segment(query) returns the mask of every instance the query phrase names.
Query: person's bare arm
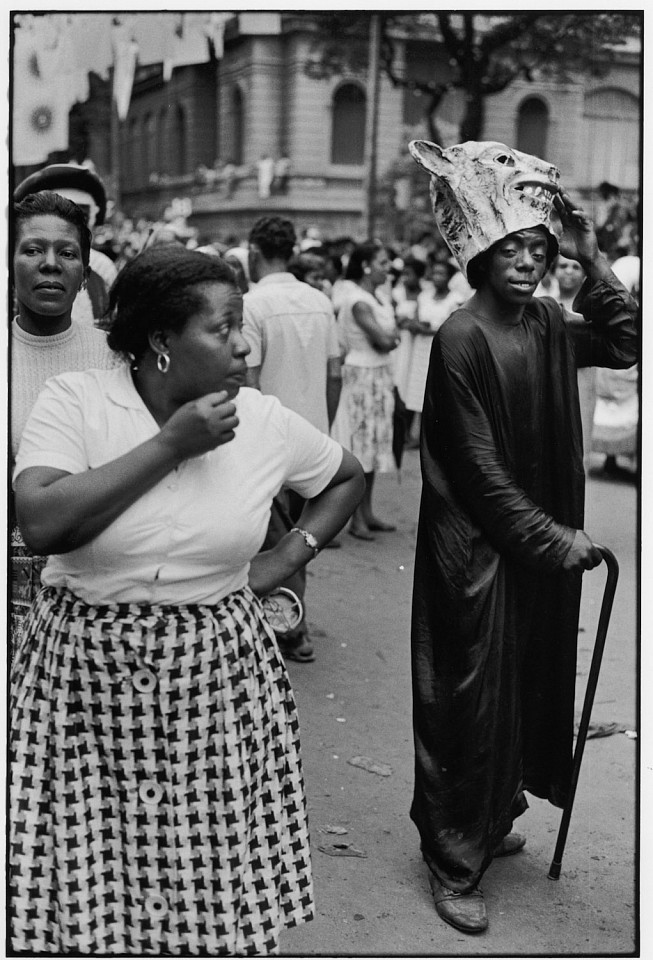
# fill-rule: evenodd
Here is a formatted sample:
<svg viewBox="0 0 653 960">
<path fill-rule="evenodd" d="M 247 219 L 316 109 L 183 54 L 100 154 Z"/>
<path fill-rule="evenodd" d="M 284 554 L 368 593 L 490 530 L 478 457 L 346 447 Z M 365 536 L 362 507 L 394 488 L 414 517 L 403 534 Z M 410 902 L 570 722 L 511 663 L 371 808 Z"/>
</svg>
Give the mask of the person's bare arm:
<svg viewBox="0 0 653 960">
<path fill-rule="evenodd" d="M 96 468 L 77 473 L 72 473 L 46 466 L 27 467 L 18 475 L 15 485 L 15 502 L 18 523 L 27 546 L 36 554 L 64 553 L 86 544 L 105 529 L 130 506 L 187 458 L 199 455 L 233 439 L 238 422 L 234 404 L 227 400 L 227 392 L 208 395 L 184 405 L 166 422 L 158 434 L 117 459 Z"/>
<path fill-rule="evenodd" d="M 357 302 L 352 309 L 352 314 L 356 323 L 363 331 L 374 348 L 380 352 L 387 353 L 395 349 L 399 342 L 399 338 L 396 331 L 388 332 L 382 328 L 374 316 L 373 312 L 369 305 L 363 302 Z"/>
<path fill-rule="evenodd" d="M 305 529 L 315 537 L 319 546 L 326 544 L 340 531 L 362 498 L 365 487 L 364 475 L 360 463 L 351 453 L 343 449 L 343 457 L 339 468 L 332 480 L 320 494 L 306 502 L 297 526 Z M 249 584 L 256 595 L 264 596 L 282 583 L 313 558 L 314 553 L 299 534 L 290 531 L 271 549 L 259 553 L 250 561 Z"/>
<path fill-rule="evenodd" d="M 341 393 L 342 385 L 342 361 L 340 357 L 333 357 L 328 359 L 327 364 L 326 396 L 327 410 L 329 428 L 332 426 L 337 410 Z"/>
</svg>

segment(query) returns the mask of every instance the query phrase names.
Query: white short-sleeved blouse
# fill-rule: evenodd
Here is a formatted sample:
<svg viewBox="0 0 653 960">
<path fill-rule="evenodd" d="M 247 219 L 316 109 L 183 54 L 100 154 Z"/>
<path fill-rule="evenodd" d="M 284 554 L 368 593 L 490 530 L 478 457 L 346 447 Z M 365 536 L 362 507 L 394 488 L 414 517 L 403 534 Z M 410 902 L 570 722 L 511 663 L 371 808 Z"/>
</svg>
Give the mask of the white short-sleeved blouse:
<svg viewBox="0 0 653 960">
<path fill-rule="evenodd" d="M 395 317 L 392 302 L 388 300 L 382 301 L 357 285 L 352 283 L 346 294 L 339 315 L 339 319 L 348 348 L 345 363 L 349 365 L 367 367 L 385 366 L 393 362 L 390 354 L 377 350 L 354 318 L 353 309 L 356 304 L 361 302 L 369 306 L 377 322 L 385 332 L 392 332 L 395 328 Z"/>
<path fill-rule="evenodd" d="M 45 585 L 65 587 L 88 603 L 134 603 L 213 604 L 247 584 L 249 563 L 262 544 L 267 528 L 272 498 L 285 484 L 309 499 L 323 490 L 338 471 L 343 448 L 274 398 L 243 387 L 235 400 L 239 421 L 234 440 L 200 456 L 185 461 L 147 492 L 88 544 L 65 554 L 50 557 L 41 577 Z M 47 380 L 23 432 L 13 478 L 29 466 L 47 466 L 75 473 L 96 468 L 121 456 L 156 434 L 160 430 L 135 388 L 127 365 L 116 369 L 64 374 Z"/>
</svg>

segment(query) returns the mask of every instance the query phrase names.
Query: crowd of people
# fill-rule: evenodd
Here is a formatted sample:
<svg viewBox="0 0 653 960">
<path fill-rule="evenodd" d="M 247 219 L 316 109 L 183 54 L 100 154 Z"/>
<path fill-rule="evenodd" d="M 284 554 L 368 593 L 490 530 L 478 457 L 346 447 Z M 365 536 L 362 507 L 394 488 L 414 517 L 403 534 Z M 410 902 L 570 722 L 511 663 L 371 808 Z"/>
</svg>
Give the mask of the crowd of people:
<svg viewBox="0 0 653 960">
<path fill-rule="evenodd" d="M 395 420 L 408 447 L 418 446 L 422 394 L 432 335 L 440 324 L 422 319 L 433 307 L 422 298 L 422 315 L 417 322 L 414 313 L 418 294 L 440 289 L 436 314 L 443 318 L 470 296 L 471 290 L 437 227 L 429 231 L 417 230 L 411 240 L 384 243 L 388 258 L 386 277 L 379 290 L 392 300 L 400 341 L 393 357 Z M 636 481 L 639 414 L 637 365 L 630 370 L 615 372 L 585 371 L 578 375 L 582 401 L 586 469 L 603 470 L 612 477 Z M 148 245 L 175 242 L 188 248 L 221 254 L 242 274 L 242 287 L 247 281 L 247 237 L 225 228 L 211 235 L 189 224 L 186 217 L 170 206 L 159 221 L 128 218 L 118 211 L 95 230 L 91 257 L 105 263 L 105 279 L 112 280 L 117 270 Z M 616 186 L 606 181 L 598 185 L 592 207 L 599 245 L 628 289 L 639 299 L 640 260 L 637 209 Z M 357 242 L 349 236 L 324 237 L 317 227 L 309 225 L 301 228 L 288 269 L 297 277 L 328 294 L 338 318 L 347 262 Z M 569 310 L 580 284 L 572 289 L 555 262 L 537 291 L 537 295 L 553 296 Z"/>
<path fill-rule="evenodd" d="M 338 548 L 344 535 L 368 541 L 395 529 L 373 506 L 375 478 L 398 467 L 403 446 L 420 446 L 423 475 L 413 609 L 416 787 L 411 813 L 419 831 L 437 911 L 445 921 L 471 934 L 487 927 L 478 881 L 493 857 L 515 853 L 525 844 L 511 823 L 525 808 L 524 789 L 559 803 L 568 786 L 575 645 L 581 572 L 601 561 L 583 528 L 581 414 L 587 455 L 605 386 L 596 370 L 635 385 L 634 301 L 600 252 L 591 222 L 563 193 L 555 199 L 563 235 L 554 233 L 547 217 L 456 258 L 438 230 L 411 246 L 342 238 L 332 243 L 280 216 L 259 217 L 245 238 L 203 238 L 180 221 L 135 224 L 116 215 L 108 228 L 104 187 L 95 172 L 65 164 L 44 168 L 18 186 L 13 198 L 15 316 L 11 325 L 12 605 L 10 905 L 13 949 L 30 952 L 263 954 L 277 951 L 280 931 L 314 915 L 308 831 L 295 706 L 285 662 L 316 659 L 306 620 L 306 566 L 320 550 Z M 280 587 L 294 592 L 302 614 L 292 629 L 275 635 L 265 613 L 265 599 Z M 518 638 L 527 637 L 531 659 L 525 673 Z M 542 676 L 560 687 L 541 695 Z"/>
</svg>

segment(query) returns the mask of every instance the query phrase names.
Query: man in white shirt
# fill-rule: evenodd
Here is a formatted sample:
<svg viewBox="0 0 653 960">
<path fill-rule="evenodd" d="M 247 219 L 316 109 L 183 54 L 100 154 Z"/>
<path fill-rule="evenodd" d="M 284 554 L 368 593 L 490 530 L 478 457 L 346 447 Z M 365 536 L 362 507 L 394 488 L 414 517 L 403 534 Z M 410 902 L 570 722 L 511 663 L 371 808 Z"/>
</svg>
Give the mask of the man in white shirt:
<svg viewBox="0 0 653 960">
<path fill-rule="evenodd" d="M 90 231 L 104 222 L 107 203 L 105 188 L 100 178 L 91 169 L 75 164 L 50 164 L 23 180 L 14 191 L 13 202 L 18 202 L 28 195 L 47 190 L 63 196 L 75 203 L 85 211 Z M 80 291 L 73 304 L 72 317 L 75 321 L 94 324 L 103 317 L 108 307 L 108 292 L 117 275 L 117 270 L 109 257 L 92 247 L 90 253 L 89 271 L 86 288 Z"/>
<path fill-rule="evenodd" d="M 244 334 L 251 351 L 248 357 L 248 385 L 278 397 L 282 404 L 301 415 L 324 433 L 328 433 L 336 413 L 341 387 L 341 362 L 334 311 L 330 300 L 326 295 L 294 277 L 286 268 L 296 246 L 296 234 L 292 223 L 280 216 L 261 217 L 251 230 L 249 238 L 249 271 L 254 285 L 244 296 Z M 274 505 L 264 550 L 273 545 L 298 520 L 304 501 L 291 491 L 282 491 Z M 282 649 L 287 657 L 301 662 L 315 659 L 308 638 L 304 619 L 295 633 L 284 638 Z M 302 572 L 286 585 L 303 598 L 306 575 Z"/>
</svg>

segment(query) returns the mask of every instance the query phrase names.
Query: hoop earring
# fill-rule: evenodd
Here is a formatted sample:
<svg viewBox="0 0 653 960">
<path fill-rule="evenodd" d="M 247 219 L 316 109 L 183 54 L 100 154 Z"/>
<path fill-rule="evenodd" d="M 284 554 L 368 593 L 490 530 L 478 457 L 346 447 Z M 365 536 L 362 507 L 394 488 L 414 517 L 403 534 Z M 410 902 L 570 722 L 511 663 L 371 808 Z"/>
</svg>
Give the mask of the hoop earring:
<svg viewBox="0 0 653 960">
<path fill-rule="evenodd" d="M 170 366 L 170 358 L 169 354 L 159 353 L 157 356 L 157 367 L 160 372 L 165 375 L 168 371 Z"/>
</svg>

